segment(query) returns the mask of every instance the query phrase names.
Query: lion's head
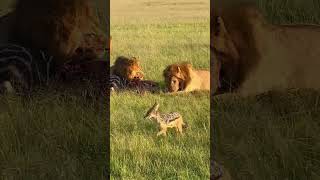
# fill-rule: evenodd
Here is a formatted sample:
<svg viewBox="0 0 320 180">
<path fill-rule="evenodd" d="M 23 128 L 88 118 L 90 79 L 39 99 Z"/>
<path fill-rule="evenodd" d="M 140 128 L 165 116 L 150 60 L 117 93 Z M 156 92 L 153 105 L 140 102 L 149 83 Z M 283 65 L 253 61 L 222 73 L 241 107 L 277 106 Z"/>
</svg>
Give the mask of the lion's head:
<svg viewBox="0 0 320 180">
<path fill-rule="evenodd" d="M 233 73 L 236 74 L 237 68 L 237 63 L 240 57 L 239 52 L 233 40 L 225 26 L 224 21 L 221 16 L 213 16 L 212 41 L 212 45 L 211 49 L 212 53 L 213 69 L 213 92 L 211 92 L 215 94 L 220 92 L 217 91 L 225 91 L 229 90 L 233 86 L 233 82 L 229 81 L 234 78 L 232 77 Z"/>
<path fill-rule="evenodd" d="M 211 57 L 213 65 L 213 77 L 214 75 L 213 93 L 220 93 L 237 90 L 248 77 L 250 73 L 256 66 L 258 62 L 257 61 L 259 55 L 256 49 L 256 45 L 252 35 L 254 33 L 252 29 L 253 26 L 260 26 L 265 23 L 264 17 L 263 16 L 256 7 L 249 4 L 242 4 L 233 6 L 215 9 L 211 15 L 212 22 L 211 35 Z"/>
<path fill-rule="evenodd" d="M 118 56 L 114 64 L 111 69 L 111 73 L 127 79 L 128 80 L 132 80 L 136 79 L 141 80 L 145 77 L 144 76 L 142 69 L 140 65 L 140 61 L 136 58 L 135 57 L 129 58 L 122 56 Z"/>
<path fill-rule="evenodd" d="M 88 0 L 17 0 L 15 7 L 15 19 L 13 27 L 14 31 L 12 35 L 12 39 L 28 47 L 35 49 L 40 49 L 46 51 L 53 56 L 57 64 L 62 64 L 71 59 L 77 58 L 82 59 L 93 59 L 101 57 L 104 55 L 107 44 L 106 33 L 102 31 L 94 5 L 92 1 Z"/>
<path fill-rule="evenodd" d="M 166 86 L 169 92 L 175 92 L 183 90 L 185 87 L 190 81 L 190 73 L 192 70 L 192 65 L 189 63 L 182 63 L 180 64 L 172 64 L 166 67 L 164 71 L 163 70 L 163 74 L 165 81 Z"/>
</svg>

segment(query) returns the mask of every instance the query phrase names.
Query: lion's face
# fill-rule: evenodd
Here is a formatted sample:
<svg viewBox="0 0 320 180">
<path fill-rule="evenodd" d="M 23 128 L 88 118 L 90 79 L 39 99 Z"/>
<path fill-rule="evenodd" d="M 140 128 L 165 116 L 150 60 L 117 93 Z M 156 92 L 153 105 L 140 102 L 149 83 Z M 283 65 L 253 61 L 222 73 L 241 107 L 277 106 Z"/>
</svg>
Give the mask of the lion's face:
<svg viewBox="0 0 320 180">
<path fill-rule="evenodd" d="M 141 68 L 138 64 L 134 64 L 136 65 L 126 67 L 126 76 L 128 80 L 143 80 L 144 76 L 143 72 L 142 72 Z"/>
<path fill-rule="evenodd" d="M 170 92 L 174 92 L 181 91 L 183 88 L 183 84 L 184 80 L 181 68 L 179 65 L 170 65 L 165 69 L 163 74 L 165 79 L 165 83 L 168 91 Z"/>
<path fill-rule="evenodd" d="M 181 80 L 175 76 L 170 76 L 172 77 L 168 77 L 166 81 L 167 87 L 169 92 L 176 92 L 182 89 L 180 87 L 182 82 L 180 82 Z"/>
<path fill-rule="evenodd" d="M 15 11 L 16 16 L 14 25 L 15 33 L 15 38 L 22 43 L 35 49 L 42 49 L 48 51 L 48 53 L 55 57 L 56 63 L 60 65 L 71 60 L 87 60 L 102 58 L 108 45 L 107 39 L 105 36 L 106 33 L 102 31 L 101 24 L 95 10 L 96 6 L 92 1 L 86 0 L 71 0 L 67 2 L 64 0 L 48 0 L 44 1 L 36 0 L 18 0 L 16 4 Z M 35 8 L 34 4 L 38 4 Z"/>
<path fill-rule="evenodd" d="M 140 65 L 140 61 L 136 58 L 134 57 L 130 58 L 122 56 L 118 57 L 117 58 L 111 71 L 112 71 L 112 73 L 116 75 L 124 78 L 128 80 L 143 80 L 144 76 L 144 74 Z"/>
<path fill-rule="evenodd" d="M 107 45 L 107 38 L 100 34 L 90 33 L 83 35 L 83 40 L 79 46 L 75 51 L 71 59 L 81 60 L 94 59 L 100 59 L 104 57 L 108 48 L 106 45 Z"/>
</svg>

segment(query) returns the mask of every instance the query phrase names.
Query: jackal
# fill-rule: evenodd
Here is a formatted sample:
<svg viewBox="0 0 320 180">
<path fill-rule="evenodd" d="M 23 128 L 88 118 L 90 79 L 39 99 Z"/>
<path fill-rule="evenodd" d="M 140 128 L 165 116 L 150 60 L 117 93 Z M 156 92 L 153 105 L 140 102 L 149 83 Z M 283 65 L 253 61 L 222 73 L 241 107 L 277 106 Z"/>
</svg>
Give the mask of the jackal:
<svg viewBox="0 0 320 180">
<path fill-rule="evenodd" d="M 154 120 L 158 123 L 160 127 L 160 131 L 157 133 L 157 137 L 158 136 L 162 134 L 165 136 L 166 136 L 167 128 L 175 128 L 177 133 L 183 134 L 183 128 L 187 128 L 187 124 L 183 122 L 183 119 L 180 113 L 176 112 L 166 113 L 161 113 L 158 111 L 159 105 L 158 103 L 155 103 L 148 111 L 144 117 L 145 119 Z"/>
</svg>

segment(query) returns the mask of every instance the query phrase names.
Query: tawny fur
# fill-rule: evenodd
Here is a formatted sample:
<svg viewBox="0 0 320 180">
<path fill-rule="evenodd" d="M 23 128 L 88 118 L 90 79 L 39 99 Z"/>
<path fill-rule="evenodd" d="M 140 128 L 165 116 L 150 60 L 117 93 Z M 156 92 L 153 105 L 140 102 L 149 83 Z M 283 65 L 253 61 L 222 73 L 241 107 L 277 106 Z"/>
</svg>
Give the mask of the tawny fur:
<svg viewBox="0 0 320 180">
<path fill-rule="evenodd" d="M 140 60 L 134 57 L 128 58 L 129 57 L 119 56 L 116 60 L 114 64 L 110 69 L 110 73 L 121 77 L 126 79 L 129 80 L 137 79 L 142 80 L 144 77 L 142 69 L 140 65 Z"/>
<path fill-rule="evenodd" d="M 248 4 L 243 4 L 230 7 L 226 7 L 214 9 L 211 16 L 212 22 L 212 44 L 211 48 L 213 61 L 217 61 L 213 67 L 214 78 L 213 93 L 239 92 L 242 94 L 255 94 L 270 90 L 293 88 L 320 88 L 320 81 L 317 77 L 319 76 L 320 58 L 320 26 L 316 25 L 274 25 L 268 22 L 257 8 Z"/>
<path fill-rule="evenodd" d="M 168 123 L 165 122 L 164 119 L 161 118 L 161 113 L 158 111 L 159 105 L 158 103 L 155 103 L 148 111 L 145 116 L 144 118 L 152 120 L 150 119 L 152 119 L 156 121 L 159 124 L 160 130 L 157 134 L 157 136 L 163 135 L 166 136 L 168 128 L 175 128 L 177 133 L 179 133 L 181 136 L 183 133 L 183 128 L 187 128 L 187 124 L 185 124 L 181 115 L 176 119 L 175 120 Z"/>
<path fill-rule="evenodd" d="M 175 128 L 177 133 L 182 134 L 183 134 L 183 125 L 184 125 L 182 117 L 181 117 L 176 120 L 168 124 L 162 123 L 164 122 L 159 122 L 160 131 L 157 134 L 157 136 L 163 135 L 166 136 L 167 134 L 167 129 L 170 128 Z"/>
<path fill-rule="evenodd" d="M 185 92 L 189 92 L 197 90 L 210 90 L 210 72 L 205 70 L 195 70 L 190 63 L 182 63 L 178 64 L 174 64 L 167 66 L 163 72 L 164 79 L 169 92 L 179 92 L 177 91 Z"/>
</svg>

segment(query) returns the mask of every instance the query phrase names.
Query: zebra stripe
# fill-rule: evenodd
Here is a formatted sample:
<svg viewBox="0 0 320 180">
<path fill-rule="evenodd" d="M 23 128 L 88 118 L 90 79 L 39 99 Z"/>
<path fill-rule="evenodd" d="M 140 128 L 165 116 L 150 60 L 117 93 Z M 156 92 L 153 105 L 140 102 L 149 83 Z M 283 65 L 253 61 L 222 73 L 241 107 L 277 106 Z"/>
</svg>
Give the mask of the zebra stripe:
<svg viewBox="0 0 320 180">
<path fill-rule="evenodd" d="M 116 75 L 111 74 L 113 75 L 110 75 L 109 80 L 109 82 L 110 88 L 114 88 L 115 90 L 119 89 L 123 89 L 127 88 L 128 83 L 129 83 L 126 79 Z"/>
<path fill-rule="evenodd" d="M 21 86 L 22 84 L 23 88 L 30 88 L 30 84 L 33 82 L 32 69 L 31 65 L 33 60 L 31 54 L 23 47 L 17 45 L 11 44 L 7 44 L 3 45 L 0 45 L 0 80 L 3 85 L 6 89 L 6 90 L 10 91 L 8 88 L 10 83 L 11 88 L 13 79 L 11 78 L 17 79 Z"/>
<path fill-rule="evenodd" d="M 40 58 L 34 58 L 30 51 L 24 47 L 14 44 L 2 44 L 0 47 L 0 82 L 3 86 L 5 82 L 7 87 L 9 82 L 11 84 L 14 79 L 18 80 L 18 82 L 22 87 L 30 90 L 31 86 L 37 84 L 48 83 L 50 74 L 50 66 L 53 58 L 51 57 L 47 58 L 45 52 L 39 51 L 41 53 L 37 56 Z"/>
</svg>

